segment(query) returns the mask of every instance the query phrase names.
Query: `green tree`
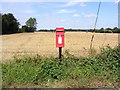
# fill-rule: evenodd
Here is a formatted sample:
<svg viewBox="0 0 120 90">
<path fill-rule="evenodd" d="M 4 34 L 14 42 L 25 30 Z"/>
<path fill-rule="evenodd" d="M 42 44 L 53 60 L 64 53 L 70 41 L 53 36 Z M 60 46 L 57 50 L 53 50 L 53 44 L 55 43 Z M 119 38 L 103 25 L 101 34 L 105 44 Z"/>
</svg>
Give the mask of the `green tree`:
<svg viewBox="0 0 120 90">
<path fill-rule="evenodd" d="M 117 30 L 119 28 L 115 27 L 114 26 L 113 30 Z"/>
<path fill-rule="evenodd" d="M 2 15 L 2 34 L 8 34 L 17 33 L 19 30 L 19 22 L 17 20 L 13 15 L 14 14 L 9 13 L 7 14 Z"/>
<path fill-rule="evenodd" d="M 34 18 L 30 17 L 26 22 L 26 25 L 28 28 L 27 32 L 30 32 L 35 31 L 37 23 L 36 20 L 36 18 Z"/>
<path fill-rule="evenodd" d="M 113 30 L 110 28 L 106 28 L 106 30 Z"/>
<path fill-rule="evenodd" d="M 2 33 L 2 14 L 0 12 L 0 36 Z"/>
<path fill-rule="evenodd" d="M 103 28 L 99 29 L 102 31 L 105 29 Z"/>
<path fill-rule="evenodd" d="M 23 25 L 20 30 L 20 32 L 26 32 L 28 29 L 29 28 L 25 25 Z"/>
</svg>

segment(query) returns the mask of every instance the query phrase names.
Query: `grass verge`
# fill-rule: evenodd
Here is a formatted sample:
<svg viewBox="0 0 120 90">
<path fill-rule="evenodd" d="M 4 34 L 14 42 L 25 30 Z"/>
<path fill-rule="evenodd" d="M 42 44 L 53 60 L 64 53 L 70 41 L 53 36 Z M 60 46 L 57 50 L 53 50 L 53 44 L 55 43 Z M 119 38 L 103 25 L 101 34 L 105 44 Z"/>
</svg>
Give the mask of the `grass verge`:
<svg viewBox="0 0 120 90">
<path fill-rule="evenodd" d="M 120 60 L 120 46 L 114 48 L 108 47 L 104 47 L 106 48 L 101 49 L 101 53 L 91 57 L 75 57 L 75 56 L 70 54 L 69 51 L 66 51 L 66 57 L 63 56 L 62 61 L 63 62 L 59 63 L 57 58 L 53 57 L 43 57 L 39 55 L 37 55 L 33 57 L 26 56 L 21 58 L 14 58 L 14 60 L 7 62 L 2 63 L 2 74 L 3 86 L 4 88 L 13 87 L 17 87 L 15 88 L 22 87 L 38 87 L 42 88 L 46 87 L 53 88 L 115 88 L 119 87 L 118 84 L 120 75 L 119 72 L 119 63 L 118 63 Z"/>
</svg>

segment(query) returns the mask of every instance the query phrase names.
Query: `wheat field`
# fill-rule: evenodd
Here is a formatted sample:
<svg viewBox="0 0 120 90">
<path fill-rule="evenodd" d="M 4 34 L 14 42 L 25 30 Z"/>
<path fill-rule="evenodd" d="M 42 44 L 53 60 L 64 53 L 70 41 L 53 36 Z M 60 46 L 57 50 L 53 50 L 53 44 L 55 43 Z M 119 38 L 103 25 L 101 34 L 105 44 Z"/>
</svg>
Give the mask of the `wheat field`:
<svg viewBox="0 0 120 90">
<path fill-rule="evenodd" d="M 4 61 L 5 60 L 9 60 L 13 58 L 13 56 L 20 57 L 23 55 L 32 55 L 39 54 L 43 56 L 53 56 L 57 57 L 58 55 L 58 48 L 56 48 L 56 36 L 55 32 L 36 32 L 32 33 L 23 33 L 7 35 L 0 36 L 1 39 L 2 37 L 2 43 L 1 48 L 2 46 L 2 51 L 0 59 Z M 87 32 L 65 32 L 65 46 L 62 53 L 64 54 L 65 50 L 69 50 L 71 54 L 74 54 L 76 56 L 84 56 L 88 55 L 90 43 L 91 38 L 93 34 L 94 33 Z M 106 33 L 108 34 L 100 33 L 95 33 L 95 37 L 93 42 L 93 46 L 99 53 L 100 48 L 106 46 L 110 45 L 108 46 L 114 47 L 118 45 L 118 34 L 112 33 Z"/>
</svg>

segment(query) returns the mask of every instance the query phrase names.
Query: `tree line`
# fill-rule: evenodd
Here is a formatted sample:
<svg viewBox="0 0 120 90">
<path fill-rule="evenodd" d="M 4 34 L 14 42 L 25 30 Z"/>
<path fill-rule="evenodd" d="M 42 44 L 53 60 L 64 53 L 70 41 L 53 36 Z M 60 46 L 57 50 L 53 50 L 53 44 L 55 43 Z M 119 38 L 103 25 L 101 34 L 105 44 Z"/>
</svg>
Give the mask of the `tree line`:
<svg viewBox="0 0 120 90">
<path fill-rule="evenodd" d="M 94 30 L 95 29 L 71 29 L 73 28 L 69 29 L 65 29 L 66 32 L 90 32 L 103 33 L 120 33 L 120 29 L 116 27 L 112 28 L 102 28 Z M 45 29 L 41 29 L 37 31 L 40 32 L 55 32 L 55 29 L 51 29 L 49 30 Z"/>
<path fill-rule="evenodd" d="M 10 34 L 17 33 L 28 32 L 32 32 L 36 31 L 37 28 L 36 27 L 37 23 L 36 18 L 34 18 L 30 17 L 25 23 L 25 25 L 23 25 L 20 29 L 19 25 L 20 27 L 20 24 L 17 19 L 16 19 L 12 13 L 5 14 L 1 14 L 0 12 L 0 21 L 2 21 L 2 34 Z M 78 31 L 85 32 L 89 32 L 104 33 L 120 33 L 120 29 L 116 27 L 112 28 L 106 28 L 96 29 L 95 31 L 92 29 L 70 29 L 72 28 L 68 29 L 65 29 L 65 31 L 71 31 L 69 32 L 73 31 L 77 32 Z M 55 32 L 55 29 L 51 29 L 49 30 L 45 29 L 41 29 L 37 31 L 40 32 Z"/>
<path fill-rule="evenodd" d="M 27 25 L 24 25 L 20 28 L 19 29 L 20 24 L 17 19 L 16 19 L 12 13 L 7 13 L 9 14 L 2 14 L 4 15 L 0 14 L 2 18 L 2 34 L 11 34 L 16 33 L 29 32 L 34 32 L 36 29 L 36 25 L 37 23 L 35 18 L 30 17 L 25 23 Z"/>
</svg>

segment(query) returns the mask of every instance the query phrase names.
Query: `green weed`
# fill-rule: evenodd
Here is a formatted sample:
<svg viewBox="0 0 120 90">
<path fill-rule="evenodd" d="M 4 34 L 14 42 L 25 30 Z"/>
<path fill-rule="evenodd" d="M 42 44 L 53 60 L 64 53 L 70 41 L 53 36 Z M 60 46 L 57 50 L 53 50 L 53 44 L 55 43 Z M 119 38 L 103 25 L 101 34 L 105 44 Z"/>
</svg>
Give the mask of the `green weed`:
<svg viewBox="0 0 120 90">
<path fill-rule="evenodd" d="M 3 87 L 18 86 L 25 86 L 29 84 L 34 86 L 37 85 L 41 87 L 54 87 L 56 86 L 51 84 L 55 83 L 57 86 L 58 84 L 57 83 L 61 83 L 61 85 L 57 87 L 60 87 L 84 87 L 92 87 L 96 88 L 101 87 L 112 87 L 110 88 L 118 87 L 118 83 L 117 85 L 120 76 L 119 73 L 119 66 L 118 62 L 120 61 L 120 48 L 119 46 L 114 48 L 107 47 L 102 49 L 100 54 L 95 55 L 97 56 L 91 57 L 79 57 L 81 58 L 76 57 L 73 55 L 71 55 L 69 51 L 66 51 L 66 57 L 63 57 L 61 63 L 59 63 L 57 58 L 52 57 L 48 58 L 49 57 L 43 57 L 39 55 L 37 55 L 33 57 L 29 57 L 29 56 L 21 58 L 16 58 L 15 56 L 14 60 L 8 62 L 2 63 L 3 85 Z M 97 83 L 97 82 L 102 83 L 100 87 Z M 104 81 L 99 81 L 100 79 Z M 95 85 L 97 86 L 92 86 Z"/>
</svg>

